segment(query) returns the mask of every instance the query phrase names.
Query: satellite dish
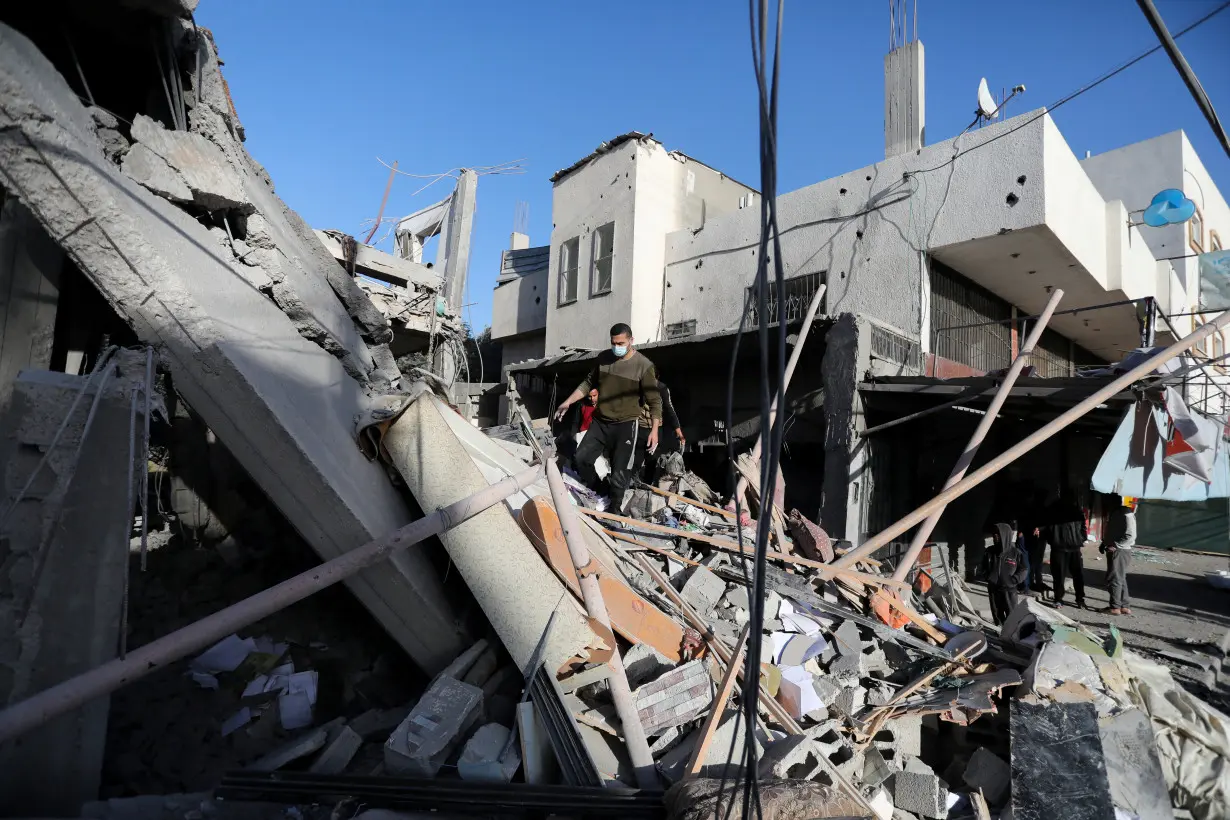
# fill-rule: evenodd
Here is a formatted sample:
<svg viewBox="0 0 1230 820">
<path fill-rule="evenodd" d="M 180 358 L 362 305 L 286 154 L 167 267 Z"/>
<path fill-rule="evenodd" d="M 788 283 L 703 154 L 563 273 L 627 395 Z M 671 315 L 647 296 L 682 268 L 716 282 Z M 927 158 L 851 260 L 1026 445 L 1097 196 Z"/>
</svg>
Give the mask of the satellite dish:
<svg viewBox="0 0 1230 820">
<path fill-rule="evenodd" d="M 1195 213 L 1195 203 L 1180 190 L 1176 189 L 1164 189 L 1154 196 L 1149 207 L 1143 213 L 1143 223 L 1151 227 L 1162 227 L 1169 224 L 1178 224 L 1188 221 Z"/>
<path fill-rule="evenodd" d="M 978 98 L 978 114 L 987 119 L 994 119 L 998 113 L 998 108 L 993 97 L 990 92 L 988 87 L 986 78 L 981 78 L 977 94 Z"/>
</svg>

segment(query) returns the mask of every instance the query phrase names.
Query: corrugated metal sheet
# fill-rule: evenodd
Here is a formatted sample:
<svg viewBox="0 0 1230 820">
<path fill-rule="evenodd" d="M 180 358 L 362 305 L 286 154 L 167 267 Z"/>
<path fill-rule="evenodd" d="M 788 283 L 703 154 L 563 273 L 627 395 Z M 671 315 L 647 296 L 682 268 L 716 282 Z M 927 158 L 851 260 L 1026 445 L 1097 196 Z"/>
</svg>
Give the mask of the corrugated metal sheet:
<svg viewBox="0 0 1230 820">
<path fill-rule="evenodd" d="M 514 250 L 506 250 L 502 252 L 500 273 L 496 284 L 502 284 L 530 274 L 546 271 L 549 266 L 550 245 Z"/>
</svg>

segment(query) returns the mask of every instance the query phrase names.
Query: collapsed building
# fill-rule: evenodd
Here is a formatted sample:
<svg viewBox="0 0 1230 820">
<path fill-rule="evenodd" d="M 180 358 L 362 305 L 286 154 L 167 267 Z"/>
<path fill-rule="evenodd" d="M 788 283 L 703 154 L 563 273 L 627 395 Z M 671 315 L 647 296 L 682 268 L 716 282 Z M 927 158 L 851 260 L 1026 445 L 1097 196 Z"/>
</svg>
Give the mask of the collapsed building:
<svg viewBox="0 0 1230 820">
<path fill-rule="evenodd" d="M 480 430 L 457 410 L 461 322 L 477 177 L 464 172 L 451 196 L 398 222 L 394 255 L 332 229 L 313 230 L 277 196 L 271 179 L 247 152 L 212 35 L 196 25 L 186 0 L 125 0 L 6 10 L 0 23 L 0 319 L 1 458 L 5 483 L 0 498 L 0 811 L 3 815 L 202 818 L 247 801 L 325 807 L 338 817 L 347 804 L 428 810 L 657 817 L 707 811 L 748 767 L 739 751 L 754 748 L 765 797 L 801 801 L 808 816 L 947 817 L 953 811 L 1058 817 L 1053 798 L 1079 773 L 1089 818 L 1126 808 L 1142 818 L 1177 804 L 1204 820 L 1225 804 L 1225 729 L 1217 715 L 1122 648 L 1027 600 L 996 635 L 936 550 L 903 580 L 894 576 L 899 552 L 858 553 L 876 545 L 849 471 L 859 462 L 861 375 L 874 357 L 908 385 L 912 338 L 880 337 L 866 316 L 822 310 L 823 343 L 798 336 L 798 377 L 784 409 L 827 426 L 809 437 L 825 458 L 822 471 L 788 470 L 782 498 L 748 498 L 752 515 L 775 518 L 761 658 L 745 662 L 763 682 L 750 729 L 735 707 L 752 602 L 742 562 L 750 518 L 726 508 L 699 472 L 677 457 L 617 515 L 557 467 L 549 446 L 547 386 L 586 366 L 589 352 L 514 367 L 517 345 L 507 344 L 509 424 Z M 661 282 L 634 297 L 671 331 L 647 338 L 694 425 L 700 406 L 720 406 L 716 386 L 689 379 L 689 351 L 729 352 L 733 339 L 716 328 L 741 313 L 743 284 L 675 322 L 675 267 L 721 268 L 726 250 L 676 247 L 747 227 L 757 192 L 640 134 L 624 135 L 555 178 L 561 199 L 592 169 L 623 162 L 627 191 L 653 190 L 660 213 L 637 207 L 636 248 L 621 226 L 622 198 L 546 250 L 515 237 L 496 295 L 536 312 L 577 306 L 573 323 L 550 343 L 587 348 L 593 328 L 625 318 L 626 261 L 656 269 Z M 806 276 L 780 299 L 789 322 L 818 300 L 864 299 L 848 277 Z M 714 453 L 753 431 L 741 406 L 738 433 L 714 425 L 691 438 Z M 545 345 L 533 323 L 514 319 L 523 353 Z M 1087 381 L 1068 401 L 1083 403 L 1123 377 Z M 1022 131 L 1039 151 L 1051 143 L 1048 121 Z M 789 501 L 821 495 L 820 524 Z M 1061 755 L 1048 747 L 1064 732 L 1083 740 Z M 440 235 L 439 257 L 424 265 L 423 241 Z M 659 230 L 678 231 L 669 247 L 652 243 Z M 582 314 L 592 296 L 612 313 Z M 344 580 L 346 596 L 321 589 Z"/>
</svg>

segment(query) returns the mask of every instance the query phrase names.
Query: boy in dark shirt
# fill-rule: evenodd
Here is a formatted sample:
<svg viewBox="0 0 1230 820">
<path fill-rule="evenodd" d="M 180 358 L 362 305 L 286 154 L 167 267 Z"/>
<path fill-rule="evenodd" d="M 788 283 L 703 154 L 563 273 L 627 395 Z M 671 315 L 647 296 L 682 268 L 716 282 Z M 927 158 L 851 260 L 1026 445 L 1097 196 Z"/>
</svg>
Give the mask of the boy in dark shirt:
<svg viewBox="0 0 1230 820">
<path fill-rule="evenodd" d="M 1016 532 L 1010 524 L 1002 523 L 995 525 L 993 536 L 993 544 L 988 552 L 988 589 L 994 622 L 1001 626 L 1018 603 L 1018 588 L 1027 576 L 1028 569 L 1021 551 L 1017 544 Z"/>
</svg>

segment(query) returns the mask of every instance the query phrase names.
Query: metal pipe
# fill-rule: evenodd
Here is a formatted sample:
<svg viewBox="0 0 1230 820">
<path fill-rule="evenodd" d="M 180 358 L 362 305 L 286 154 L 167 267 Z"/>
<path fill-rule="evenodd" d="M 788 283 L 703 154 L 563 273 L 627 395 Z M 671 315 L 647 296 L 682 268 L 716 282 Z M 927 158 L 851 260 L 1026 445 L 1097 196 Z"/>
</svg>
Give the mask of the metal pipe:
<svg viewBox="0 0 1230 820">
<path fill-rule="evenodd" d="M 1017 356 L 1010 366 L 1002 382 L 944 485 L 945 491 L 963 478 L 996 418 L 1011 392 L 1020 373 L 1032 354 L 1053 313 L 1063 294 L 1062 289 L 1055 289 Z M 908 550 L 899 563 L 893 576 L 895 580 L 904 581 L 947 506 L 942 504 L 926 519 L 916 532 Z"/>
<path fill-rule="evenodd" d="M 543 471 L 536 465 L 379 538 L 132 651 L 123 659 L 115 659 L 43 691 L 0 712 L 0 743 L 7 742 L 50 720 L 158 670 L 249 625 L 334 584 L 413 545 L 453 527 L 491 507 L 537 480 Z"/>
<path fill-rule="evenodd" d="M 980 388 L 965 391 L 960 395 L 953 399 L 942 403 L 864 430 L 859 433 L 859 437 L 867 437 L 891 428 L 949 409 L 953 408 L 981 397 L 986 391 Z"/>
<path fill-rule="evenodd" d="M 611 622 L 598 581 L 599 564 L 592 561 L 575 512 L 571 495 L 565 486 L 554 458 L 546 458 L 546 474 L 552 498 L 578 579 L 587 613 L 611 634 Z M 622 726 L 625 741 L 639 787 L 646 789 L 659 787 L 654 761 L 637 711 L 618 646 L 613 644 L 611 657 L 608 663 L 612 671 L 608 681 L 613 701 Z"/>
<path fill-rule="evenodd" d="M 837 566 L 848 566 L 870 555 L 924 519 L 936 509 L 949 503 L 1074 422 L 1108 399 L 1208 337 L 1230 323 L 1230 310 L 1227 310 L 1189 335 L 1179 340 L 1100 389 L 1003 453 L 861 545 L 833 563 Z"/>
<path fill-rule="evenodd" d="M 800 356 L 805 341 L 827 288 L 827 284 L 821 284 L 813 296 L 802 321 L 797 340 L 793 347 L 785 369 L 782 383 L 770 406 L 769 415 L 770 428 L 774 422 L 779 405 L 784 398 Z M 744 497 L 748 483 L 747 477 L 741 475 L 736 486 L 734 497 L 740 499 Z M 759 459 L 762 447 L 762 439 L 758 436 L 750 457 L 754 463 Z M 762 498 L 762 506 L 771 507 L 772 501 L 765 502 Z"/>
</svg>

